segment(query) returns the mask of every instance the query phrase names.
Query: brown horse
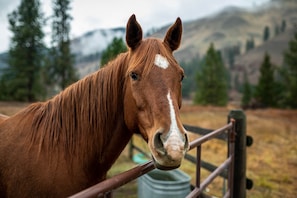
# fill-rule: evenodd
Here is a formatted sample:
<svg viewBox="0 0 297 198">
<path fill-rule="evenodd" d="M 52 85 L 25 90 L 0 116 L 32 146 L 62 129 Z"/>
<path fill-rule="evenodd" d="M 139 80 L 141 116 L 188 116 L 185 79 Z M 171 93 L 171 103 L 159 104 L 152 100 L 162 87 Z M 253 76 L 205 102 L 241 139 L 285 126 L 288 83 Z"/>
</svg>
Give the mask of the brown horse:
<svg viewBox="0 0 297 198">
<path fill-rule="evenodd" d="M 188 148 L 188 139 L 179 117 L 178 111 L 181 106 L 181 83 L 184 74 L 182 69 L 174 58 L 172 52 L 178 48 L 181 40 L 182 26 L 180 18 L 169 28 L 163 41 L 155 38 L 142 39 L 142 30 L 133 14 L 127 23 L 126 36 L 126 42 L 129 48 L 128 52 L 121 54 L 114 60 L 108 63 L 105 67 L 70 86 L 62 92 L 48 101 L 33 104 L 11 117 L 3 119 L 0 125 L 0 197 L 64 197 L 78 192 L 105 179 L 106 173 L 118 157 L 134 133 L 140 133 L 147 142 L 158 169 L 172 169 L 179 166 L 184 155 Z"/>
</svg>

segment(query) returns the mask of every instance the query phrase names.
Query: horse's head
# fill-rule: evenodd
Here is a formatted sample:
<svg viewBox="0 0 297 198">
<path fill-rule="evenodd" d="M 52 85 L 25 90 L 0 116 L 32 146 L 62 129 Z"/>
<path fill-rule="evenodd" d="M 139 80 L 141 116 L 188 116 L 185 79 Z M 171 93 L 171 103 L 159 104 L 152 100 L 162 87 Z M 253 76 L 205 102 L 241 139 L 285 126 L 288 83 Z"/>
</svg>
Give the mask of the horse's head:
<svg viewBox="0 0 297 198">
<path fill-rule="evenodd" d="M 126 36 L 126 41 L 129 48 L 129 55 L 125 94 L 125 122 L 129 129 L 141 133 L 144 138 L 147 142 L 154 159 L 156 167 L 162 169 L 171 169 L 179 167 L 184 156 L 189 146 L 186 132 L 181 122 L 179 115 L 179 111 L 182 102 L 181 89 L 181 82 L 184 76 L 183 70 L 174 58 L 172 53 L 179 47 L 182 33 L 182 24 L 179 17 L 174 24 L 169 28 L 163 41 L 155 38 L 149 38 L 142 41 L 142 30 L 133 14 L 127 23 Z"/>
</svg>

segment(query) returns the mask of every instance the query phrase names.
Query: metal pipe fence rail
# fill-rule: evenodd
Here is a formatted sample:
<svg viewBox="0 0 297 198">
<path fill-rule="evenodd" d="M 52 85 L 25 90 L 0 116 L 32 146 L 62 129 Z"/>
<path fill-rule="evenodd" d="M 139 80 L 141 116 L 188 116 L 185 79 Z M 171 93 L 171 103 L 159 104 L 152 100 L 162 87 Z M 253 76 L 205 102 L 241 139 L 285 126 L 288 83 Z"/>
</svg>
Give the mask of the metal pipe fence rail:
<svg viewBox="0 0 297 198">
<path fill-rule="evenodd" d="M 253 145 L 253 137 L 246 135 L 246 118 L 244 112 L 241 110 L 230 110 L 229 114 L 227 119 L 229 123 L 232 117 L 236 120 L 235 127 L 236 134 L 235 147 L 235 165 L 236 169 L 234 171 L 234 187 L 233 191 L 234 197 L 238 197 L 245 198 L 246 196 L 246 189 L 250 190 L 253 186 L 253 181 L 246 176 L 246 147 Z M 187 152 L 184 159 L 196 165 L 199 161 L 200 167 L 212 173 L 218 167 L 209 162 L 201 159 L 197 160 L 196 156 L 191 155 Z M 192 126 L 184 124 L 185 129 L 190 133 L 201 135 L 206 135 L 215 130 L 209 129 L 203 128 L 196 126 Z M 133 137 L 130 142 L 130 147 L 129 154 L 131 160 L 133 157 L 133 151 L 135 150 L 143 154 L 145 157 L 150 158 L 150 155 L 145 152 L 140 148 L 133 144 Z M 224 181 L 222 193 L 226 192 L 225 191 L 225 182 L 228 178 L 227 168 L 218 175 L 224 179 Z M 228 138 L 226 133 L 222 133 L 214 137 L 220 141 L 226 142 Z"/>
<path fill-rule="evenodd" d="M 235 132 L 235 120 L 231 118 L 231 122 L 227 125 L 208 134 L 191 142 L 190 146 L 190 150 L 195 147 L 197 148 L 196 155 L 196 185 L 194 189 L 187 197 L 187 198 L 198 197 L 209 184 L 228 167 L 229 167 L 228 182 L 228 189 L 224 196 L 225 197 L 233 197 L 231 193 L 233 188 L 233 182 L 234 160 L 234 154 Z M 228 131 L 228 158 L 218 167 L 200 184 L 200 180 L 201 160 L 201 145 L 205 142 L 220 135 L 221 134 L 226 131 L 227 129 Z"/>
<path fill-rule="evenodd" d="M 194 189 L 187 197 L 188 198 L 197 197 L 207 186 L 212 180 L 224 171 L 228 166 L 228 189 L 224 197 L 232 197 L 233 181 L 234 152 L 235 132 L 235 120 L 231 119 L 230 118 L 230 122 L 226 125 L 191 142 L 189 146 L 190 146 L 190 150 L 196 148 L 197 148 L 196 178 L 196 185 Z M 224 133 L 227 129 L 228 133 L 228 157 L 226 161 L 222 164 L 213 172 L 200 184 L 200 168 L 201 144 L 209 140 L 214 138 L 219 135 Z M 103 197 L 111 191 L 120 187 L 147 173 L 155 168 L 152 159 L 151 161 L 133 168 L 106 180 L 82 191 L 70 197 L 73 198 L 98 197 Z"/>
</svg>

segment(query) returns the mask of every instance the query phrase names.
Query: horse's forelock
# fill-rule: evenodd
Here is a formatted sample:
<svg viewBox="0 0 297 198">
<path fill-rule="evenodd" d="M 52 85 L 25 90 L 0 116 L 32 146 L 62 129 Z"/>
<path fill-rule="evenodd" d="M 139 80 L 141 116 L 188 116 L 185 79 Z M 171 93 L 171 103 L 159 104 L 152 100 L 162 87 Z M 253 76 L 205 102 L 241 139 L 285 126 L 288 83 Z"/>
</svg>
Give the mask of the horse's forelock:
<svg viewBox="0 0 297 198">
<path fill-rule="evenodd" d="M 165 57 L 170 61 L 168 62 L 174 62 L 173 57 L 171 51 L 167 48 L 166 47 L 160 39 L 153 38 L 149 38 L 142 41 L 142 42 L 137 49 L 132 52 L 134 55 L 131 56 L 129 67 L 127 71 L 127 73 L 131 73 L 130 72 L 135 70 L 141 72 L 141 76 L 146 76 L 151 70 L 154 66 L 155 57 L 158 53 Z"/>
</svg>

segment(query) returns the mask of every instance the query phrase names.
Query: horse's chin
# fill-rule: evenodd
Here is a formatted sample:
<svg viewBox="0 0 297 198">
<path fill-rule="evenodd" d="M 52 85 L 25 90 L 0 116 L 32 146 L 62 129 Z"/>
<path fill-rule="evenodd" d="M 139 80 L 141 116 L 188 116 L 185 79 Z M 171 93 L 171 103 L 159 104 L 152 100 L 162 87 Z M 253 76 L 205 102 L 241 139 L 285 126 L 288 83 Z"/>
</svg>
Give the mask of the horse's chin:
<svg viewBox="0 0 297 198">
<path fill-rule="evenodd" d="M 156 168 L 162 170 L 172 170 L 180 167 L 180 163 L 179 165 L 171 166 L 165 166 L 158 163 L 154 158 L 153 156 L 153 161 Z"/>
</svg>

